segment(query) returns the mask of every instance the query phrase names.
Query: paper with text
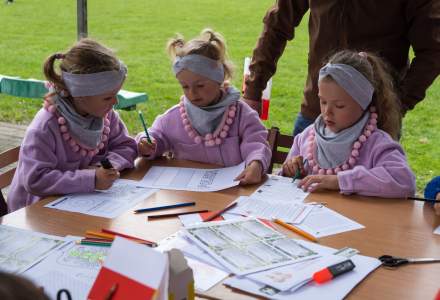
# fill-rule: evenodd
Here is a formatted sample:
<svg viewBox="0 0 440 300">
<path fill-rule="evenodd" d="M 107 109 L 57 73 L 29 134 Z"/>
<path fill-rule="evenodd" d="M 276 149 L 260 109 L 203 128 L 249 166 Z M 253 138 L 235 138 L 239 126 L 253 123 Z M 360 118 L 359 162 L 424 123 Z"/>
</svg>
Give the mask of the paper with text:
<svg viewBox="0 0 440 300">
<path fill-rule="evenodd" d="M 365 228 L 364 226 L 324 206 L 315 205 L 312 211 L 308 215 L 302 223 L 295 225 L 299 228 L 309 233 L 317 238 L 328 236 L 344 232 Z"/>
<path fill-rule="evenodd" d="M 213 169 L 184 168 L 178 167 L 165 167 L 155 166 L 151 167 L 142 180 L 137 183 L 139 185 L 151 188 L 155 188 L 175 190 L 180 190 L 204 192 L 215 191 L 221 190 L 235 186 L 239 184 L 239 181 L 233 181 L 245 168 L 245 162 L 240 164 L 232 167 Z"/>
<path fill-rule="evenodd" d="M 303 202 L 304 200 L 309 194 L 308 192 L 305 192 L 301 189 L 297 187 L 297 182 L 292 182 L 292 178 L 273 175 L 268 175 L 269 178 L 249 197 L 256 198 L 266 200 L 273 200 L 291 202 Z"/>
<path fill-rule="evenodd" d="M 122 179 L 117 179 L 109 190 L 101 190 L 90 193 L 70 194 L 62 197 L 44 206 L 46 207 L 61 210 L 108 218 L 114 218 L 119 216 L 157 191 L 158 190 L 139 186 L 137 181 Z"/>
<path fill-rule="evenodd" d="M 227 212 L 245 216 L 251 216 L 268 220 L 276 219 L 280 219 L 287 223 L 298 224 L 302 222 L 312 210 L 314 206 L 291 201 L 282 201 L 271 198 L 257 198 L 242 196 L 236 200 L 239 204 Z"/>
</svg>

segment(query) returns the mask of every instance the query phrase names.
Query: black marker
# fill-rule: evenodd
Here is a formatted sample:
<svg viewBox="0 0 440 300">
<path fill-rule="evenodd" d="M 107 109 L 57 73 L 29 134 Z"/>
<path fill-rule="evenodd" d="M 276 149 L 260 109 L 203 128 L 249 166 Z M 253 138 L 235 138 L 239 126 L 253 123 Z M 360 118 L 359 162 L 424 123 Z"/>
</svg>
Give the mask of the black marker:
<svg viewBox="0 0 440 300">
<path fill-rule="evenodd" d="M 105 157 L 102 161 L 101 159 L 101 166 L 105 169 L 110 169 L 114 168 L 110 161 L 106 158 Z"/>
</svg>

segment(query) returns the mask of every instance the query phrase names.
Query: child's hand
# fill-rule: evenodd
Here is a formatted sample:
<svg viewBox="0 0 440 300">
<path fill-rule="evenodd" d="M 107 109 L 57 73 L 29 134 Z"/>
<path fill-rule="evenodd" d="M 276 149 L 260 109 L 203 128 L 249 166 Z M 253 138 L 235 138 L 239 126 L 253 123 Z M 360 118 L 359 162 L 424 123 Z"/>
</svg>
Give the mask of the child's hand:
<svg viewBox="0 0 440 300">
<path fill-rule="evenodd" d="M 96 169 L 95 176 L 95 188 L 99 190 L 103 190 L 108 189 L 112 186 L 113 182 L 120 177 L 120 174 L 118 170 L 111 168 L 113 169 L 105 169 L 102 167 L 100 167 Z"/>
<path fill-rule="evenodd" d="M 285 162 L 283 163 L 282 168 L 283 176 L 290 177 L 296 176 L 295 175 L 298 169 L 300 172 L 301 178 L 307 175 L 303 164 L 303 157 L 301 156 L 296 156 L 289 159 Z"/>
<path fill-rule="evenodd" d="M 314 192 L 318 190 L 325 190 L 323 189 L 332 190 L 340 190 L 339 184 L 338 180 L 337 175 L 309 175 L 303 179 L 299 182 L 298 187 L 302 188 L 305 191 Z"/>
<path fill-rule="evenodd" d="M 149 156 L 153 154 L 156 150 L 156 144 L 155 140 L 152 140 L 152 144 L 151 142 L 150 144 L 146 138 L 142 138 L 138 144 L 138 151 L 141 156 Z"/>
<path fill-rule="evenodd" d="M 248 184 L 252 184 L 261 182 L 262 178 L 263 167 L 259 161 L 252 161 L 245 169 L 241 174 L 237 176 L 234 180 L 237 181 L 239 180 L 242 185 Z"/>
</svg>

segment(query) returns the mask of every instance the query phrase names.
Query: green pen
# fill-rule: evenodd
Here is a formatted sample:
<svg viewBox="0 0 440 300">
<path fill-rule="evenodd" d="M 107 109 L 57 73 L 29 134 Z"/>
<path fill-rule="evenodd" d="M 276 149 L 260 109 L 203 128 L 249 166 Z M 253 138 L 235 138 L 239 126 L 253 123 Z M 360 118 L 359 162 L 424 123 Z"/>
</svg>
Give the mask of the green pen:
<svg viewBox="0 0 440 300">
<path fill-rule="evenodd" d="M 297 169 L 294 176 L 292 178 L 292 183 L 297 179 L 299 179 L 301 175 L 300 171 L 301 170 Z M 303 162 L 303 166 L 305 167 L 308 162 L 308 161 L 306 158 Z"/>
<path fill-rule="evenodd" d="M 152 144 L 152 141 L 149 135 L 146 125 L 145 120 L 144 120 L 142 112 L 139 109 L 138 114 L 139 112 L 139 117 L 143 126 L 146 136 L 148 143 Z"/>
</svg>

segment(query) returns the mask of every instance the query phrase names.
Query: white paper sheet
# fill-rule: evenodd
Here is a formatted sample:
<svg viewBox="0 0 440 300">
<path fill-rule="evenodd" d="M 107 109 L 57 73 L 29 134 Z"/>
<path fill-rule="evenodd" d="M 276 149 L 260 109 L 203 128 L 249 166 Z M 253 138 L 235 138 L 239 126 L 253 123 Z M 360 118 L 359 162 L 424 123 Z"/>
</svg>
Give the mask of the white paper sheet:
<svg viewBox="0 0 440 300">
<path fill-rule="evenodd" d="M 318 256 L 315 252 L 299 244 L 294 240 L 285 236 L 266 225 L 255 219 L 249 218 L 242 220 L 233 220 L 205 223 L 188 227 L 184 229 L 185 235 L 227 268 L 233 273 L 239 275 L 243 275 L 264 270 L 313 258 Z"/>
<path fill-rule="evenodd" d="M 57 292 L 61 289 L 67 289 L 71 294 L 73 299 L 86 299 L 90 289 L 98 273 L 102 263 L 108 254 L 109 248 L 97 246 L 79 245 L 72 241 L 63 247 L 55 251 L 49 256 L 38 264 L 26 271 L 23 275 L 29 278 L 38 286 L 42 286 L 51 299 L 56 299 Z"/>
<path fill-rule="evenodd" d="M 317 238 L 328 236 L 348 231 L 360 229 L 365 228 L 364 226 L 334 211 L 324 206 L 315 205 L 312 211 L 308 215 L 302 223 L 295 225 L 299 228 L 309 233 Z"/>
<path fill-rule="evenodd" d="M 438 226 L 434 231 L 433 233 L 439 235 L 440 235 L 440 226 Z"/>
<path fill-rule="evenodd" d="M 297 182 L 292 182 L 292 178 L 273 175 L 269 175 L 269 178 L 249 197 L 265 200 L 272 200 L 302 203 L 309 194 L 308 192 L 304 192 L 303 190 L 297 187 Z"/>
<path fill-rule="evenodd" d="M 118 179 L 110 189 L 97 191 L 90 193 L 72 194 L 64 196 L 44 206 L 47 207 L 67 211 L 108 218 L 114 218 L 120 215 L 136 205 L 157 191 L 157 189 L 152 189 L 139 186 L 137 181 L 122 179 Z"/>
<path fill-rule="evenodd" d="M 245 169 L 245 161 L 237 166 L 215 169 L 179 168 L 181 167 L 165 167 L 153 166 L 138 184 L 145 187 L 165 189 L 205 192 L 222 190 L 228 188 L 238 185 L 239 182 L 233 180 Z"/>
<path fill-rule="evenodd" d="M 381 262 L 375 258 L 360 255 L 356 255 L 350 258 L 356 266 L 355 269 L 336 278 L 331 281 L 324 284 L 317 284 L 313 282 L 302 287 L 293 292 L 288 291 L 284 292 L 250 279 L 236 276 L 225 280 L 223 284 L 257 295 L 272 299 L 286 300 L 305 299 L 323 299 L 323 297 L 327 300 L 337 300 L 342 299 L 360 282 L 370 273 L 380 266 Z M 322 246 L 315 244 L 304 242 L 308 247 L 321 254 L 328 254 L 333 253 L 336 249 Z"/>
<path fill-rule="evenodd" d="M 30 267 L 38 262 L 65 243 L 64 238 L 16 228 L 4 225 L 0 225 L 0 270 L 8 272 L 19 273 L 23 272 Z"/>
<path fill-rule="evenodd" d="M 247 216 L 251 216 L 268 220 L 276 219 L 280 219 L 288 223 L 295 224 L 301 223 L 313 209 L 313 205 L 309 205 L 291 201 L 279 200 L 271 198 L 257 198 L 242 196 L 236 199 L 238 204 L 227 212 Z"/>
</svg>

